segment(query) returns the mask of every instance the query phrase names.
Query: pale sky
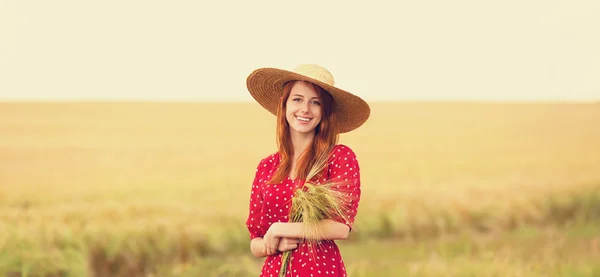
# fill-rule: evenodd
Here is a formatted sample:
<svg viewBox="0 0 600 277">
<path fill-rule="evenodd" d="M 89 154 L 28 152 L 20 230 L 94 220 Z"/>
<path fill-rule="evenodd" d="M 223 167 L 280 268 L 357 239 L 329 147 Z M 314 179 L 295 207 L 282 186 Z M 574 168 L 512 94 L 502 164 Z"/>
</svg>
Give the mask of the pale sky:
<svg viewBox="0 0 600 277">
<path fill-rule="evenodd" d="M 370 101 L 411 100 L 600 100 L 600 1 L 505 0 L 501 1 L 466 0 L 412 1 L 133 1 L 122 0 L 82 1 L 40 1 L 0 0 L 0 99 L 19 99 L 80 100 L 85 99 L 206 100 L 251 100 L 245 85 L 246 76 L 258 67 L 275 67 L 290 69 L 301 63 L 316 63 L 328 68 L 334 75 L 337 85 Z"/>
</svg>

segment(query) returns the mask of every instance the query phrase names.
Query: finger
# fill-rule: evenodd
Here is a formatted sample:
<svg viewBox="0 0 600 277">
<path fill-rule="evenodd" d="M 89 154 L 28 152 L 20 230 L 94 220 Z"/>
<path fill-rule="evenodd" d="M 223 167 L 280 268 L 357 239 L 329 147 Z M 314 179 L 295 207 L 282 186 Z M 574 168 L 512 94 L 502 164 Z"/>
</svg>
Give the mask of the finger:
<svg viewBox="0 0 600 277">
<path fill-rule="evenodd" d="M 271 254 L 275 254 L 277 250 L 277 248 L 279 244 L 279 239 L 275 238 L 274 238 L 269 242 L 271 242 L 270 245 L 269 244 Z"/>
<path fill-rule="evenodd" d="M 277 247 L 277 250 L 281 252 L 287 251 L 286 250 L 286 243 L 284 239 L 281 239 Z"/>
<path fill-rule="evenodd" d="M 286 244 L 281 246 L 281 247 L 278 249 L 282 252 L 295 249 L 299 246 L 298 245 L 293 243 L 286 243 Z"/>
<path fill-rule="evenodd" d="M 300 239 L 292 238 L 283 238 L 282 240 L 286 243 L 299 243 L 300 241 Z"/>
<path fill-rule="evenodd" d="M 263 241 L 262 250 L 263 248 L 264 254 L 265 252 L 268 256 L 269 254 L 269 250 L 267 246 L 266 241 Z"/>
<path fill-rule="evenodd" d="M 285 251 L 287 251 L 292 250 L 297 248 L 297 244 L 289 244 L 287 245 L 286 246 Z"/>
<path fill-rule="evenodd" d="M 272 248 L 271 244 L 272 246 L 272 240 L 268 238 L 264 241 L 265 243 L 265 247 L 267 255 L 272 255 L 273 253 Z"/>
<path fill-rule="evenodd" d="M 273 253 L 272 247 L 274 238 L 268 235 L 264 237 L 264 243 L 266 250 L 266 254 L 268 255 L 272 255 Z"/>
</svg>

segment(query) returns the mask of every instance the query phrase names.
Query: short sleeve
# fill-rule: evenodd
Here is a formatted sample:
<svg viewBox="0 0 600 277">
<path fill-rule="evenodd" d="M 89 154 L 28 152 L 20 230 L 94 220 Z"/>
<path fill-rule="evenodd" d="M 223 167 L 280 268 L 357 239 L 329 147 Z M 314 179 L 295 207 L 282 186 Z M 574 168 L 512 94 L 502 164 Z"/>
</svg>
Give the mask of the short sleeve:
<svg viewBox="0 0 600 277">
<path fill-rule="evenodd" d="M 352 231 L 355 218 L 357 214 L 361 195 L 360 168 L 356 155 L 350 148 L 344 145 L 337 145 L 333 151 L 329 168 L 329 178 L 335 183 L 337 183 L 334 188 L 345 194 L 346 200 L 343 205 L 347 218 L 345 219 L 340 217 L 333 219 L 349 226 Z"/>
<path fill-rule="evenodd" d="M 265 160 L 262 160 L 257 167 L 254 179 L 250 193 L 249 206 L 248 216 L 246 221 L 246 225 L 250 235 L 251 240 L 257 237 L 262 237 L 263 235 L 261 225 L 263 200 L 262 189 L 261 175 L 264 175 L 264 169 L 266 166 Z"/>
</svg>

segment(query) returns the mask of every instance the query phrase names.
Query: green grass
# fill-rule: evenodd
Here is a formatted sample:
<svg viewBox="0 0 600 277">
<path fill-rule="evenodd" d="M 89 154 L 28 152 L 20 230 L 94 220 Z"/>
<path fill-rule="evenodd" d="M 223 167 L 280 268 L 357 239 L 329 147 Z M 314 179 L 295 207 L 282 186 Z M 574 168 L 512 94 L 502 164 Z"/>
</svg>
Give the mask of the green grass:
<svg viewBox="0 0 600 277">
<path fill-rule="evenodd" d="M 562 277 L 577 276 L 600 276 L 600 232 L 600 224 L 587 224 L 571 226 L 539 228 L 535 227 L 522 227 L 509 232 L 483 235 L 476 233 L 414 241 L 400 240 L 374 240 L 358 242 L 339 242 L 349 275 L 354 277 L 371 276 L 413 276 L 417 277 L 434 276 L 558 276 Z M 262 259 L 258 259 L 242 253 L 230 253 L 224 256 L 199 258 L 188 263 L 164 267 L 160 270 L 161 276 L 183 277 L 192 276 L 257 276 L 260 269 Z"/>
<path fill-rule="evenodd" d="M 466 234 L 428 240 L 406 241 L 375 241 L 358 244 L 344 244 L 340 246 L 348 263 L 348 268 L 353 276 L 593 276 L 600 273 L 600 264 L 596 261 L 600 260 L 600 225 L 590 224 L 558 228 L 552 228 L 522 227 L 509 232 L 483 235 L 479 234 Z"/>
<path fill-rule="evenodd" d="M 384 263 L 383 269 L 392 267 L 396 270 L 413 268 L 415 276 L 430 276 L 455 269 L 451 265 L 462 264 L 465 270 L 499 270 L 503 269 L 519 270 L 533 274 L 543 274 L 542 270 L 576 271 L 589 266 L 578 267 L 576 263 L 596 256 L 580 245 L 585 238 L 592 245 L 591 236 L 600 234 L 596 224 L 599 218 L 600 190 L 588 190 L 581 187 L 573 193 L 545 196 L 538 202 L 533 201 L 528 205 L 536 211 L 537 217 L 525 218 L 518 224 L 505 225 L 506 218 L 518 217 L 520 213 L 487 208 L 488 213 L 473 211 L 464 214 L 451 210 L 440 209 L 440 204 L 429 206 L 420 203 L 421 210 L 414 209 L 411 217 L 422 216 L 421 221 L 405 220 L 393 211 L 380 211 L 379 218 L 362 217 L 348 241 L 342 242 L 348 258 L 358 275 L 367 276 L 380 269 L 375 265 Z M 132 224 L 104 224 L 100 222 L 79 226 L 70 222 L 46 222 L 42 224 L 19 225 L 5 224 L 0 227 L 0 273 L 18 273 L 24 276 L 86 276 L 93 273 L 97 276 L 150 276 L 167 271 L 174 270 L 183 274 L 188 271 L 227 272 L 224 276 L 245 274 L 256 269 L 256 261 L 249 259 L 248 236 L 242 220 L 222 218 L 218 224 L 203 226 L 202 222 L 178 223 L 174 221 L 153 222 L 145 221 Z M 226 263 L 232 254 L 245 261 L 244 267 Z M 457 217 L 452 228 L 445 228 L 445 217 Z M 564 251 L 578 255 L 579 259 L 572 261 L 565 260 Z M 528 258 L 540 256 L 540 264 Z M 432 254 L 436 259 L 426 260 Z M 547 252 L 536 253 L 539 248 Z M 366 259 L 359 256 L 369 253 Z M 430 262 L 441 267 L 431 267 Z M 483 229 L 481 221 L 487 222 Z M 384 270 L 376 274 L 386 274 Z M 470 220 L 461 220 L 461 216 Z"/>
</svg>

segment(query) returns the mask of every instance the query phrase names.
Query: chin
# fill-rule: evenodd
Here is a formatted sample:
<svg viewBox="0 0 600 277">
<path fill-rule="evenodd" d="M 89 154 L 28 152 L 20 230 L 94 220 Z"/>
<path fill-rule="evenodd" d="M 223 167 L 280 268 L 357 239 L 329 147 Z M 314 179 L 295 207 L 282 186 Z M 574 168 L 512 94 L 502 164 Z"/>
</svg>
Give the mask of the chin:
<svg viewBox="0 0 600 277">
<path fill-rule="evenodd" d="M 310 129 L 302 128 L 294 128 L 293 130 L 299 133 L 303 134 L 307 134 L 311 133 L 315 131 L 315 128 Z"/>
</svg>

